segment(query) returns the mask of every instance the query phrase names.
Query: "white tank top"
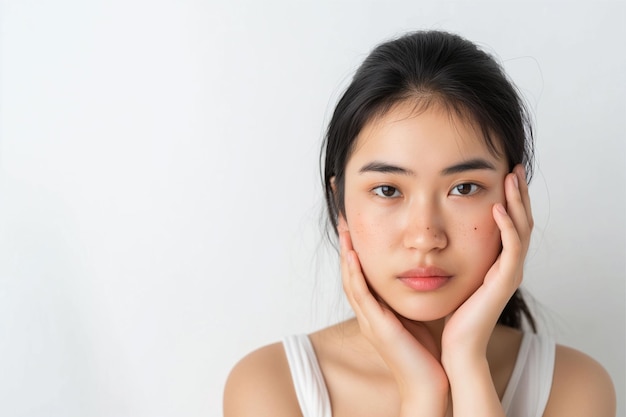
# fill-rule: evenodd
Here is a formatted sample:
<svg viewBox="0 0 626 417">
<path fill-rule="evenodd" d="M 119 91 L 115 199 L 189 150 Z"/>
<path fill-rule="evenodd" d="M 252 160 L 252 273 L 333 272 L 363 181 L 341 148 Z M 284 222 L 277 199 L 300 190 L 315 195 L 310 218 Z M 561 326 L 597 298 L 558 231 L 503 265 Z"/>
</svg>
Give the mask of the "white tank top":
<svg viewBox="0 0 626 417">
<path fill-rule="evenodd" d="M 502 399 L 502 403 L 505 413 L 509 417 L 541 417 L 547 404 L 552 383 L 555 357 L 555 342 L 549 337 L 532 333 L 524 333 L 514 368 Z M 328 393 L 320 367 L 313 347 L 307 335 L 302 334 L 286 337 L 283 342 L 295 389 L 302 413 L 304 417 L 333 417 Z"/>
</svg>

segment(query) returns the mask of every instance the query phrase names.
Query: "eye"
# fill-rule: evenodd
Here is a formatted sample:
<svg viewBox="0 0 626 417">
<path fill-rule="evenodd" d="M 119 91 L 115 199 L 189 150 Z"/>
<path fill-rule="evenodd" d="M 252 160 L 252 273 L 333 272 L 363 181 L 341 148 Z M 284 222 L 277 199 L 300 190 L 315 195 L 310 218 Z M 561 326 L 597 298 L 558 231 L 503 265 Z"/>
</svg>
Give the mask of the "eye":
<svg viewBox="0 0 626 417">
<path fill-rule="evenodd" d="M 469 196 L 474 194 L 478 192 L 481 188 L 479 185 L 471 183 L 465 183 L 454 186 L 450 192 L 451 195 L 464 196 Z"/>
<path fill-rule="evenodd" d="M 401 196 L 400 192 L 394 187 L 386 185 L 381 185 L 383 186 L 379 186 L 372 189 L 372 192 L 378 196 L 384 198 L 396 198 Z"/>
</svg>

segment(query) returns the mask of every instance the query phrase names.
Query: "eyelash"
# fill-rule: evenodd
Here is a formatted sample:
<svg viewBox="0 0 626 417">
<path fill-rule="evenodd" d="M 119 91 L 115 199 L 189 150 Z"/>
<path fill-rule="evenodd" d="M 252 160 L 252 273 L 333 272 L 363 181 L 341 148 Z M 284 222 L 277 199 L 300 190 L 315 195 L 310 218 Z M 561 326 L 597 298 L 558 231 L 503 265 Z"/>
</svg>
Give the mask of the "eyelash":
<svg viewBox="0 0 626 417">
<path fill-rule="evenodd" d="M 450 191 L 449 194 L 455 196 L 467 197 L 472 196 L 481 191 L 483 187 L 477 184 L 468 182 L 455 185 Z M 371 190 L 373 194 L 384 199 L 388 199 L 397 198 L 401 196 L 401 194 L 396 187 L 388 185 L 382 185 L 375 187 Z M 460 187 L 466 187 L 468 186 L 470 187 L 470 191 L 468 193 L 464 194 L 458 191 Z M 392 191 L 391 195 L 385 195 L 385 191 Z"/>
<path fill-rule="evenodd" d="M 401 196 L 397 188 L 389 185 L 379 185 L 381 186 L 374 187 L 371 191 L 377 196 L 386 199 L 397 198 Z M 384 195 L 384 191 L 382 191 L 383 189 L 392 190 L 394 190 L 393 191 L 392 195 Z M 397 193 L 399 195 L 394 195 Z"/>
<path fill-rule="evenodd" d="M 474 183 L 462 183 L 454 186 L 450 191 L 450 195 L 468 197 L 466 196 L 471 196 L 477 193 L 483 189 L 484 188 L 479 185 Z M 455 191 L 458 191 L 459 187 L 467 187 L 465 186 L 470 186 L 470 192 L 466 194 L 459 193 L 455 193 Z"/>
</svg>

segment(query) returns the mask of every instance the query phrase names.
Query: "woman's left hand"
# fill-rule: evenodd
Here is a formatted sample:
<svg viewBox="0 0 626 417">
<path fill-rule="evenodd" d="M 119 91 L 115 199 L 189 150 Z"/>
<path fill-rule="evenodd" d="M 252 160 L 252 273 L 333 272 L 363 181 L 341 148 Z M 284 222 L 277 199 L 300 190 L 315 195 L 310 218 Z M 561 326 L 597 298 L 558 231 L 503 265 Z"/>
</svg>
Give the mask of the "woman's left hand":
<svg viewBox="0 0 626 417">
<path fill-rule="evenodd" d="M 442 336 L 442 363 L 444 367 L 451 362 L 478 360 L 485 358 L 488 341 L 500 315 L 509 300 L 521 283 L 523 274 L 523 265 L 529 245 L 533 223 L 528 188 L 523 167 L 519 164 L 505 179 L 504 186 L 507 209 L 501 204 L 495 204 L 493 208 L 493 217 L 501 232 L 502 250 L 492 267 L 488 271 L 481 286 L 448 318 Z"/>
</svg>

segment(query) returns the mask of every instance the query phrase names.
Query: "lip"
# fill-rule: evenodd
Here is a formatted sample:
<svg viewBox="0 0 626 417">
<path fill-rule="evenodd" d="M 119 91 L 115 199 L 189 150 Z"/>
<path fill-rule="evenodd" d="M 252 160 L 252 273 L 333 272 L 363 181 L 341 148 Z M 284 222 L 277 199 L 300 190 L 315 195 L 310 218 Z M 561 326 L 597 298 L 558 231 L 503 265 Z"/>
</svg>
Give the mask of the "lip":
<svg viewBox="0 0 626 417">
<path fill-rule="evenodd" d="M 452 277 L 448 272 L 440 268 L 433 266 L 421 266 L 404 272 L 398 275 L 397 278 L 410 288 L 417 291 L 434 291 L 446 285 Z"/>
</svg>

